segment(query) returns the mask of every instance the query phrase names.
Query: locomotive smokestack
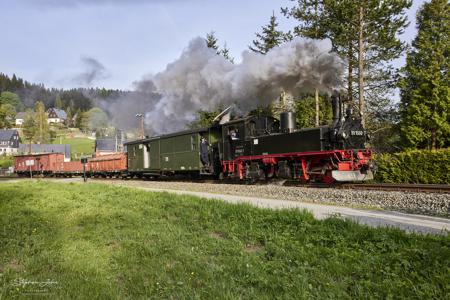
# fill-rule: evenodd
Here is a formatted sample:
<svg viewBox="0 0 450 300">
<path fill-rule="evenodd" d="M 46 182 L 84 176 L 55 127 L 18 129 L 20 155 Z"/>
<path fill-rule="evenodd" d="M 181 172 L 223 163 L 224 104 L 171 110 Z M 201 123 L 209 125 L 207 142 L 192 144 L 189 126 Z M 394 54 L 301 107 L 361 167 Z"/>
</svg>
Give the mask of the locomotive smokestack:
<svg viewBox="0 0 450 300">
<path fill-rule="evenodd" d="M 336 91 L 332 94 L 331 99 L 332 104 L 333 122 L 333 127 L 336 127 L 340 121 L 341 117 L 341 106 L 339 97 L 339 93 Z"/>
</svg>

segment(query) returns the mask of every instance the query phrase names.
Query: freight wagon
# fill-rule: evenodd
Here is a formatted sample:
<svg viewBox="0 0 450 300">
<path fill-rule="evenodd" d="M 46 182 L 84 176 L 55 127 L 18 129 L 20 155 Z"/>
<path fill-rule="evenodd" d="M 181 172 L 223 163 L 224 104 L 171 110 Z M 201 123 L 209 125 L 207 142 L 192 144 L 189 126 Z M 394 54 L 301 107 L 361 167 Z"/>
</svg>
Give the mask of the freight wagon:
<svg viewBox="0 0 450 300">
<path fill-rule="evenodd" d="M 54 171 L 58 169 L 60 165 L 64 163 L 64 154 L 60 153 L 49 153 L 45 154 L 35 154 L 19 155 L 15 156 L 14 163 L 14 168 L 16 173 L 20 176 L 30 176 L 30 174 L 37 175 L 42 175 L 47 176 L 54 173 Z"/>
<path fill-rule="evenodd" d="M 94 177 L 114 177 L 125 176 L 127 172 L 127 157 L 126 153 L 118 153 L 116 154 L 112 154 L 99 156 L 88 160 L 87 166 L 89 171 L 87 176 Z"/>
</svg>

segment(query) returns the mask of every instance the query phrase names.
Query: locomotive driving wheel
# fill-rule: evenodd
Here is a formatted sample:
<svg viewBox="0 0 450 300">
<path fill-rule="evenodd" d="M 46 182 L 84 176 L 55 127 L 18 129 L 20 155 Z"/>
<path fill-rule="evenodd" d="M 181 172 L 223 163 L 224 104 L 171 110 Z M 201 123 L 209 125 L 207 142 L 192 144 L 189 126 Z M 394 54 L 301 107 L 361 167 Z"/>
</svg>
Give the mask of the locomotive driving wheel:
<svg viewBox="0 0 450 300">
<path fill-rule="evenodd" d="M 330 170 L 328 170 L 323 177 L 322 180 L 324 183 L 330 185 L 334 183 L 335 181 L 335 180 L 332 176 L 332 171 Z"/>
</svg>

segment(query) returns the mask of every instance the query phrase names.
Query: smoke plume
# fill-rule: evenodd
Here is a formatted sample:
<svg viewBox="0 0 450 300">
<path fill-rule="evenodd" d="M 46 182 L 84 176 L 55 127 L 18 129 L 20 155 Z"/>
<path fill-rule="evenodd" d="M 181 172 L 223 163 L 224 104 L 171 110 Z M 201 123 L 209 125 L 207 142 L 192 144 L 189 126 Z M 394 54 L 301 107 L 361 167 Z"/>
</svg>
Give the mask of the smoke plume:
<svg viewBox="0 0 450 300">
<path fill-rule="evenodd" d="M 91 86 L 95 81 L 107 78 L 108 77 L 106 69 L 99 61 L 94 58 L 90 57 L 82 57 L 81 59 L 85 69 L 85 71 L 75 76 L 72 81 L 78 84 L 85 86 Z"/>
<path fill-rule="evenodd" d="M 297 39 L 269 51 L 266 55 L 245 51 L 241 64 L 233 64 L 206 46 L 205 40 L 199 37 L 192 40 L 177 60 L 167 66 L 164 71 L 138 83 L 146 94 L 154 96 L 146 99 L 154 107 L 146 113 L 146 123 L 153 133 L 163 133 L 181 129 L 189 122 L 193 120 L 198 109 L 213 110 L 220 106 L 236 105 L 243 111 L 248 111 L 262 105 L 266 105 L 275 100 L 283 89 L 288 92 L 301 91 L 307 91 L 317 88 L 323 91 L 328 91 L 339 86 L 342 73 L 342 63 L 337 55 L 330 53 L 331 45 L 327 41 L 318 42 Z M 142 88 L 144 84 L 148 85 Z"/>
</svg>

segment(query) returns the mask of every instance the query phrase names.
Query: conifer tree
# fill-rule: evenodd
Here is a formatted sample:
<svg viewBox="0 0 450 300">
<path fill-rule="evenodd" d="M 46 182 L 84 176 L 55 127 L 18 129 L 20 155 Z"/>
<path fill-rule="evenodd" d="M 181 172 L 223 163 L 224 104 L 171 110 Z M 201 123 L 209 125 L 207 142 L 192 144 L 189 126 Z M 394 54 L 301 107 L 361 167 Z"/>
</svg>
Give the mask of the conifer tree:
<svg viewBox="0 0 450 300">
<path fill-rule="evenodd" d="M 226 42 L 223 47 L 220 51 L 219 54 L 221 55 L 232 63 L 234 63 L 234 59 L 235 58 L 231 57 L 230 52 L 228 48 Z"/>
<path fill-rule="evenodd" d="M 283 14 L 296 19 L 300 22 L 294 29 L 294 34 L 311 38 L 321 39 L 326 38 L 331 39 L 333 50 L 345 58 L 348 64 L 347 85 L 347 93 L 350 100 L 355 96 L 358 100 L 358 108 L 364 124 L 366 109 L 366 97 L 372 97 L 372 102 L 376 103 L 380 97 L 384 97 L 387 91 L 394 86 L 392 67 L 389 66 L 389 62 L 400 56 L 405 49 L 405 43 L 399 40 L 398 36 L 408 24 L 405 10 L 411 6 L 412 0 L 290 0 L 296 3 L 295 7 L 282 9 Z M 358 77 L 355 83 L 354 74 Z"/>
<path fill-rule="evenodd" d="M 218 50 L 219 46 L 217 44 L 218 40 L 215 35 L 215 33 L 216 32 L 212 31 L 206 35 L 206 39 L 205 40 L 208 48 L 211 48 L 215 50 L 219 54 Z"/>
<path fill-rule="evenodd" d="M 446 0 L 433 0 L 424 4 L 417 14 L 417 23 L 418 33 L 412 44 L 412 48 L 407 57 L 407 63 L 400 83 L 401 93 L 401 133 L 407 147 L 434 149 L 444 147 L 450 147 L 450 25 L 450 3 Z"/>
<path fill-rule="evenodd" d="M 58 94 L 55 99 L 55 108 L 62 109 L 63 107 L 62 101 L 60 95 Z"/>
<path fill-rule="evenodd" d="M 212 31 L 206 35 L 206 39 L 205 39 L 207 47 L 210 48 L 214 49 L 218 55 L 221 55 L 231 62 L 234 63 L 234 59 L 231 55 L 226 43 L 224 45 L 222 49 L 221 50 L 217 44 L 218 44 L 218 40 L 216 36 L 214 31 Z"/>
<path fill-rule="evenodd" d="M 262 33 L 256 33 L 257 39 L 252 42 L 253 45 L 249 46 L 249 49 L 253 51 L 258 53 L 265 54 L 271 49 L 278 46 L 284 42 L 292 39 L 292 35 L 289 33 L 284 33 L 283 31 L 277 30 L 278 25 L 276 16 L 275 16 L 274 11 L 271 17 L 270 16 L 270 21 L 268 25 L 262 27 Z"/>
</svg>

